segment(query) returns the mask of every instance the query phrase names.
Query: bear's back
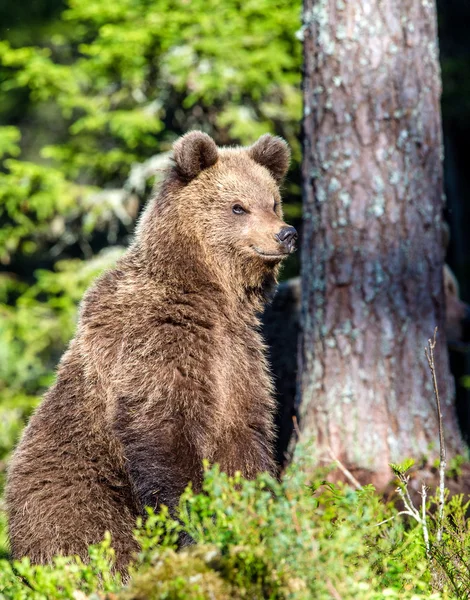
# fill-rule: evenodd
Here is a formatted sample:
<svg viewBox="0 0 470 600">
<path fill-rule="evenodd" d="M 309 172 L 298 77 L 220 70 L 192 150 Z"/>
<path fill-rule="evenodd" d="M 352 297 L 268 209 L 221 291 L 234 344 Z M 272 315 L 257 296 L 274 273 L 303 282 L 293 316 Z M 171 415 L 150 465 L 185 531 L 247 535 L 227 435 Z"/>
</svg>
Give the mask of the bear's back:
<svg viewBox="0 0 470 600">
<path fill-rule="evenodd" d="M 9 514 L 9 527 L 13 557 L 29 555 L 34 562 L 45 562 L 57 553 L 67 554 L 85 550 L 88 544 L 100 542 L 109 526 L 111 513 L 115 522 L 115 530 L 131 532 L 138 512 L 126 472 L 122 448 L 108 430 L 104 416 L 105 408 L 103 397 L 96 388 L 98 382 L 85 381 L 83 361 L 76 342 L 72 342 L 61 362 L 56 383 L 50 388 L 30 421 L 14 454 L 9 469 L 6 498 Z"/>
</svg>

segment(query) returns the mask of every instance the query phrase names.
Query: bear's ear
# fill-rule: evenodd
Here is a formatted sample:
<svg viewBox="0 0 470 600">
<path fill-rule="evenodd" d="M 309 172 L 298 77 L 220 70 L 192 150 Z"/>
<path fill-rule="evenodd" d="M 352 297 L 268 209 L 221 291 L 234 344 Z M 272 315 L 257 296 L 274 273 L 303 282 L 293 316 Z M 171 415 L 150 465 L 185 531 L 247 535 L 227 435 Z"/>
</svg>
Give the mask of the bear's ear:
<svg viewBox="0 0 470 600">
<path fill-rule="evenodd" d="M 265 134 L 259 138 L 259 140 L 248 149 L 249 156 L 256 162 L 268 169 L 268 170 L 278 184 L 280 184 L 288 169 L 290 161 L 290 150 L 287 144 L 282 138 L 269 134 Z"/>
<path fill-rule="evenodd" d="M 198 131 L 191 131 L 180 138 L 176 141 L 173 147 L 173 157 L 178 175 L 184 180 L 188 182 L 198 176 L 200 172 L 216 163 L 218 159 L 218 150 L 216 145 L 210 136 L 205 133 Z"/>
</svg>

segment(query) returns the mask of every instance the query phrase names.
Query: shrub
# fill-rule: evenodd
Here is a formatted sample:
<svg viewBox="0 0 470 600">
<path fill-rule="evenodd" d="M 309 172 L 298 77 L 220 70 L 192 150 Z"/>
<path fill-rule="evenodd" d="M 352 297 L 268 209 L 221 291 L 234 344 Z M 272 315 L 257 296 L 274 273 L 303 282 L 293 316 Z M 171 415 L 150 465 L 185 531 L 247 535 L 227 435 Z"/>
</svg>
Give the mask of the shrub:
<svg viewBox="0 0 470 600">
<path fill-rule="evenodd" d="M 89 599 L 155 600 L 250 599 L 328 599 L 333 598 L 369 600 L 388 598 L 418 600 L 423 598 L 467 598 L 470 588 L 462 573 L 468 573 L 469 553 L 465 506 L 461 498 L 455 498 L 447 507 L 446 523 L 453 524 L 441 549 L 441 561 L 446 565 L 440 572 L 439 592 L 432 592 L 436 580 L 426 555 L 421 529 L 415 521 L 405 521 L 394 506 L 384 502 L 370 485 L 356 491 L 344 485 L 326 484 L 320 471 L 309 477 L 302 465 L 296 464 L 280 482 L 263 474 L 255 481 L 247 481 L 238 475 L 232 477 L 219 473 L 217 467 L 206 470 L 203 492 L 197 495 L 189 487 L 181 498 L 179 521 L 172 519 L 164 506 L 158 514 L 150 511 L 144 523 L 140 522 L 136 535 L 141 549 L 130 569 L 130 578 L 124 584 L 112 568 L 112 542 L 107 537 L 103 543 L 90 549 L 90 560 L 87 565 L 76 559 L 57 558 L 53 566 L 31 566 L 27 560 L 11 563 L 4 559 L 0 564 L 0 599 L 45 600 L 49 598 L 82 600 Z M 196 543 L 177 552 L 178 536 L 184 529 Z M 463 538 L 454 539 L 455 526 L 462 532 Z M 460 591 L 452 584 L 460 578 Z"/>
</svg>

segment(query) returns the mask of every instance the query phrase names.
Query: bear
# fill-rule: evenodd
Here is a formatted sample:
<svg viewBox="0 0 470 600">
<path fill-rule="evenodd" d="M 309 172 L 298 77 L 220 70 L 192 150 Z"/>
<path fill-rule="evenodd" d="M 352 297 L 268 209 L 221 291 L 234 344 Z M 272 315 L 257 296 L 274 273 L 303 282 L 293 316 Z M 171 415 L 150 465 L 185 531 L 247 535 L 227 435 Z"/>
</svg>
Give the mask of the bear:
<svg viewBox="0 0 470 600">
<path fill-rule="evenodd" d="M 60 361 L 55 384 L 48 390 L 25 430 L 8 468 L 6 496 L 11 552 L 14 558 L 29 556 L 33 563 L 48 563 L 54 555 L 77 555 L 86 561 L 88 545 L 99 542 L 109 530 L 116 555 L 116 569 L 124 572 L 137 547 L 132 535 L 138 515 L 146 515 L 145 506 L 156 508 L 163 504 L 175 515 L 180 496 L 190 481 L 195 491 L 201 490 L 204 458 L 230 475 L 238 471 L 247 478 L 254 478 L 261 472 L 276 473 L 273 451 L 275 406 L 272 383 L 260 330 L 260 314 L 275 285 L 282 260 L 295 250 L 296 231 L 283 221 L 280 187 L 289 165 L 290 151 L 284 139 L 266 134 L 250 147 L 219 148 L 207 134 L 193 130 L 179 139 L 173 146 L 172 162 L 138 222 L 134 240 L 115 268 L 104 273 L 85 294 L 80 306 L 76 335 Z"/>
</svg>

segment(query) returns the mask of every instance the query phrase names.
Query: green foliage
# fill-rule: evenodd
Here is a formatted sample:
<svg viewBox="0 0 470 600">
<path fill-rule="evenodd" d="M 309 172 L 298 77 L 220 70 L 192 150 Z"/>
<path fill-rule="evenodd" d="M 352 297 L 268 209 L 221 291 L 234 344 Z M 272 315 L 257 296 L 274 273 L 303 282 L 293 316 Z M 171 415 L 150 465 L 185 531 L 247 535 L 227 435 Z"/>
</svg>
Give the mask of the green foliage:
<svg viewBox="0 0 470 600">
<path fill-rule="evenodd" d="M 399 464 L 390 463 L 390 466 L 392 470 L 395 474 L 397 476 L 404 476 L 415 463 L 414 459 L 408 458 L 403 461 Z"/>
<path fill-rule="evenodd" d="M 434 577 L 436 587 L 447 588 L 451 589 L 457 598 L 465 600 L 469 597 L 470 589 L 470 522 L 468 518 L 470 501 L 465 499 L 463 495 L 457 495 L 447 500 L 445 507 L 445 528 L 442 543 L 434 545 L 432 554 L 434 563 L 439 567 Z"/>
<path fill-rule="evenodd" d="M 287 600 L 328 599 L 337 597 L 359 600 L 441 598 L 463 598 L 470 590 L 470 583 L 466 577 L 469 554 L 466 513 L 467 507 L 459 496 L 448 505 L 448 516 L 453 515 L 453 525 L 440 549 L 449 573 L 432 571 L 425 555 L 421 529 L 413 522 L 405 522 L 394 507 L 385 503 L 371 486 L 355 491 L 345 486 L 328 484 L 307 476 L 303 468 L 296 466 L 279 482 L 263 474 L 255 481 L 246 481 L 239 474 L 232 477 L 220 473 L 216 467 L 206 471 L 202 494 L 195 494 L 189 487 L 181 498 L 180 521 L 173 520 L 164 506 L 158 515 L 149 510 L 147 519 L 135 533 L 141 549 L 130 569 L 130 580 L 124 585 L 112 570 L 113 555 L 108 538 L 90 551 L 90 563 L 85 565 L 75 559 L 58 558 L 53 566 L 39 567 L 29 565 L 28 561 L 0 563 L 0 599 L 41 600 L 47 598 L 148 600 L 254 599 Z M 178 536 L 184 530 L 190 534 L 196 543 L 176 551 Z M 459 543 L 452 539 L 456 530 L 463 531 Z M 439 591 L 433 591 L 437 573 Z M 457 551 L 462 552 L 455 560 L 449 560 Z"/>
<path fill-rule="evenodd" d="M 19 131 L 16 127 L 10 126 L 4 126 L 0 128 L 0 158 L 6 155 L 16 156 L 20 153 L 19 142 L 21 136 Z"/>
<path fill-rule="evenodd" d="M 54 144 L 54 135 L 45 136 L 44 143 L 34 147 L 35 161 L 6 159 L 0 187 L 0 210 L 12 220 L 0 238 L 0 253 L 5 261 L 23 242 L 44 233 L 56 214 L 82 213 L 87 211 L 86 197 L 90 186 L 103 186 L 112 181 L 122 183 L 133 163 L 165 150 L 179 134 L 196 127 L 206 130 L 222 143 L 250 143 L 260 134 L 271 131 L 284 135 L 293 146 L 296 161 L 300 153 L 297 137 L 301 112 L 300 81 L 301 47 L 294 35 L 299 26 L 300 5 L 281 0 L 259 0 L 241 3 L 235 0 L 192 0 L 190 8 L 185 0 L 117 0 L 71 1 L 62 17 L 68 35 L 54 34 L 46 47 L 14 47 L 7 41 L 0 42 L 0 63 L 5 78 L 0 84 L 0 103 L 18 90 L 26 90 L 35 110 L 49 106 L 44 125 L 59 130 L 59 142 Z M 0 128 L 0 155 L 18 156 L 19 130 L 14 127 Z"/>
<path fill-rule="evenodd" d="M 0 600 L 10 600 L 58 600 L 87 598 L 85 595 L 99 591 L 100 595 L 118 591 L 121 586 L 121 577 L 112 571 L 114 552 L 111 547 L 110 535 L 106 535 L 104 542 L 89 548 L 89 562 L 85 564 L 78 559 L 74 558 L 57 557 L 52 565 L 44 566 L 31 565 L 27 558 L 10 564 L 7 560 L 0 561 Z M 82 595 L 76 595 L 79 589 Z"/>
<path fill-rule="evenodd" d="M 12 254 L 19 251 L 27 255 L 36 251 L 39 240 L 43 238 L 54 237 L 53 219 L 58 215 L 70 218 L 77 212 L 81 191 L 81 187 L 68 182 L 59 170 L 24 161 L 10 158 L 4 161 L 4 166 L 8 169 L 9 173 L 0 177 L 0 215 L 3 225 L 0 231 L 0 261 L 7 264 Z"/>
<path fill-rule="evenodd" d="M 21 290 L 13 307 L 6 304 L 0 306 L 4 316 L 0 322 L 0 382 L 0 391 L 4 398 L 17 398 L 25 393 L 34 394 L 39 386 L 50 385 L 56 363 L 65 345 L 74 333 L 77 303 L 90 283 L 104 268 L 112 266 L 117 258 L 123 252 L 121 248 L 116 247 L 102 253 L 89 261 L 71 260 L 57 262 L 55 271 L 39 270 L 36 274 L 36 281 L 32 286 L 16 286 L 17 291 Z M 0 281 L 4 286 L 4 296 L 8 296 L 8 286 L 12 283 L 5 277 Z"/>
</svg>

